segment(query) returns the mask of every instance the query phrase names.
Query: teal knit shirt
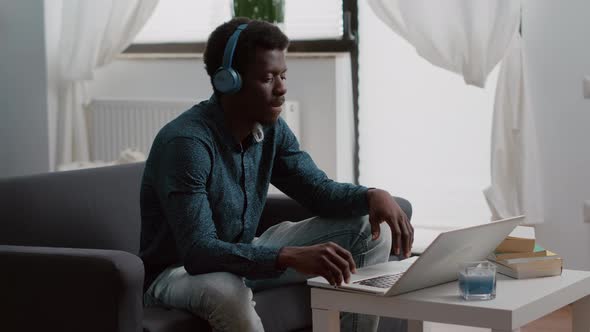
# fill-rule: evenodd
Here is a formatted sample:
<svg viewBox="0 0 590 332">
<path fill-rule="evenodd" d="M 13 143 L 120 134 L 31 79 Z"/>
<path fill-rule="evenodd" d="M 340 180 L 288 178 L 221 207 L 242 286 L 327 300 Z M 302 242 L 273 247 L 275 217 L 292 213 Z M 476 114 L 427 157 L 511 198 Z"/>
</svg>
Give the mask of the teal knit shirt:
<svg viewBox="0 0 590 332">
<path fill-rule="evenodd" d="M 366 187 L 332 181 L 315 164 L 307 153 L 300 150 L 297 140 L 282 118 L 275 125 L 263 127 L 264 139 L 256 143 L 251 134 L 243 145 L 236 142 L 224 123 L 224 114 L 215 95 L 210 100 L 199 103 L 162 128 L 155 139 L 145 166 L 140 195 L 142 224 L 140 255 L 145 264 L 147 286 L 165 267 L 183 264 L 191 274 L 225 271 L 253 279 L 279 276 L 282 271 L 277 270 L 276 263 L 279 248 L 252 245 L 270 183 L 318 215 L 335 217 L 368 214 Z"/>
</svg>

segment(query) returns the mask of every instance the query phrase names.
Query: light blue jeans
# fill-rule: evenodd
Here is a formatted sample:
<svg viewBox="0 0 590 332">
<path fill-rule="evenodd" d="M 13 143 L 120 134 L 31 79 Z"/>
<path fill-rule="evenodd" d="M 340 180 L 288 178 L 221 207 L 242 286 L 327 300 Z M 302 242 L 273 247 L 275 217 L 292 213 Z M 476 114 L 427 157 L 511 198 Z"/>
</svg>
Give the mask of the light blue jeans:
<svg viewBox="0 0 590 332">
<path fill-rule="evenodd" d="M 248 280 L 228 272 L 219 272 L 190 276 L 183 267 L 172 267 L 163 271 L 155 280 L 144 295 L 145 306 L 160 305 L 186 310 L 208 321 L 214 331 L 263 331 L 263 325 L 255 309 L 252 292 L 295 283 L 302 283 L 311 276 L 301 274 L 289 268 L 279 278 L 259 280 Z M 381 223 L 381 237 L 372 241 L 368 216 L 332 219 L 316 217 L 295 223 L 286 221 L 271 227 L 258 238 L 254 239 L 253 244 L 276 247 L 293 246 L 308 246 L 328 242 L 334 242 L 350 251 L 358 268 L 388 261 L 392 238 L 390 228 L 385 223 Z M 342 331 L 376 331 L 379 317 L 374 316 L 343 313 L 341 317 Z"/>
</svg>

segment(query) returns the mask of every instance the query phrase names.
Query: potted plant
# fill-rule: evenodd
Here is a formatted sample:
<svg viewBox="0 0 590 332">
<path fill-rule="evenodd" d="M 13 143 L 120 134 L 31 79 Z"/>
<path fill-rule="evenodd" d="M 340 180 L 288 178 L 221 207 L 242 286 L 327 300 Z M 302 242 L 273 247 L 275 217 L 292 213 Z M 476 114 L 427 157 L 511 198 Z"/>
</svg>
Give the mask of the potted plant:
<svg viewBox="0 0 590 332">
<path fill-rule="evenodd" d="M 247 17 L 253 19 L 261 20 L 280 25 L 284 24 L 284 18 L 285 0 L 233 0 L 234 17 Z"/>
</svg>

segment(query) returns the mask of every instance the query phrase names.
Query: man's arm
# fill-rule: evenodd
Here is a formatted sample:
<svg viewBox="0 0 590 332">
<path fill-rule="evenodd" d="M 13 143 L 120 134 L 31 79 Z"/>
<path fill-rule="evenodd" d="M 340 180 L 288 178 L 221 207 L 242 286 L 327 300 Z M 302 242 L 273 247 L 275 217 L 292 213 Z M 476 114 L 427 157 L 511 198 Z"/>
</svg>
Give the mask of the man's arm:
<svg viewBox="0 0 590 332">
<path fill-rule="evenodd" d="M 262 247 L 244 243 L 229 243 L 219 239 L 207 197 L 206 184 L 211 171 L 212 161 L 212 152 L 205 143 L 187 138 L 177 138 L 167 143 L 160 167 L 159 194 L 166 217 L 176 243 L 178 252 L 184 259 L 184 266 L 189 274 L 197 274 L 223 271 L 250 278 L 268 278 L 280 275 L 281 271 L 277 268 L 276 261 L 278 254 L 279 248 Z"/>
<path fill-rule="evenodd" d="M 283 120 L 279 119 L 277 130 L 279 135 L 277 152 L 271 181 L 277 188 L 307 207 L 315 213 L 327 216 L 347 216 L 368 214 L 374 239 L 379 237 L 380 223 L 385 222 L 390 226 L 394 240 L 393 244 L 394 254 L 399 255 L 402 251 L 406 257 L 410 257 L 413 240 L 413 228 L 405 214 L 387 191 L 373 188 L 372 189 L 347 183 L 338 183 L 328 178 L 326 174 L 317 167 L 309 155 L 300 149 L 296 138 Z"/>
<path fill-rule="evenodd" d="M 315 214 L 332 217 L 343 216 L 359 216 L 368 214 L 367 188 L 349 183 L 341 183 L 331 180 L 323 171 L 318 168 L 307 152 L 300 150 L 297 139 L 283 120 L 279 119 L 276 125 L 277 135 L 277 149 L 270 182 L 283 192 L 311 210 Z"/>
</svg>

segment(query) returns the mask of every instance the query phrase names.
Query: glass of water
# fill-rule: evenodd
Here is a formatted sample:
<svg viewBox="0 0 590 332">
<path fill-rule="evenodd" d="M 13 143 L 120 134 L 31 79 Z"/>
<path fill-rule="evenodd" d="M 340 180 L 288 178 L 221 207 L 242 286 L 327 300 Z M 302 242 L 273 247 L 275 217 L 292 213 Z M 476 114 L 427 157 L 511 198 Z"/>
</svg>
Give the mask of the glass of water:
<svg viewBox="0 0 590 332">
<path fill-rule="evenodd" d="M 459 286 L 461 297 L 466 300 L 490 300 L 495 298 L 496 294 L 496 266 L 492 263 L 488 261 L 476 261 L 474 262 L 468 262 L 461 264 L 458 274 Z"/>
</svg>

